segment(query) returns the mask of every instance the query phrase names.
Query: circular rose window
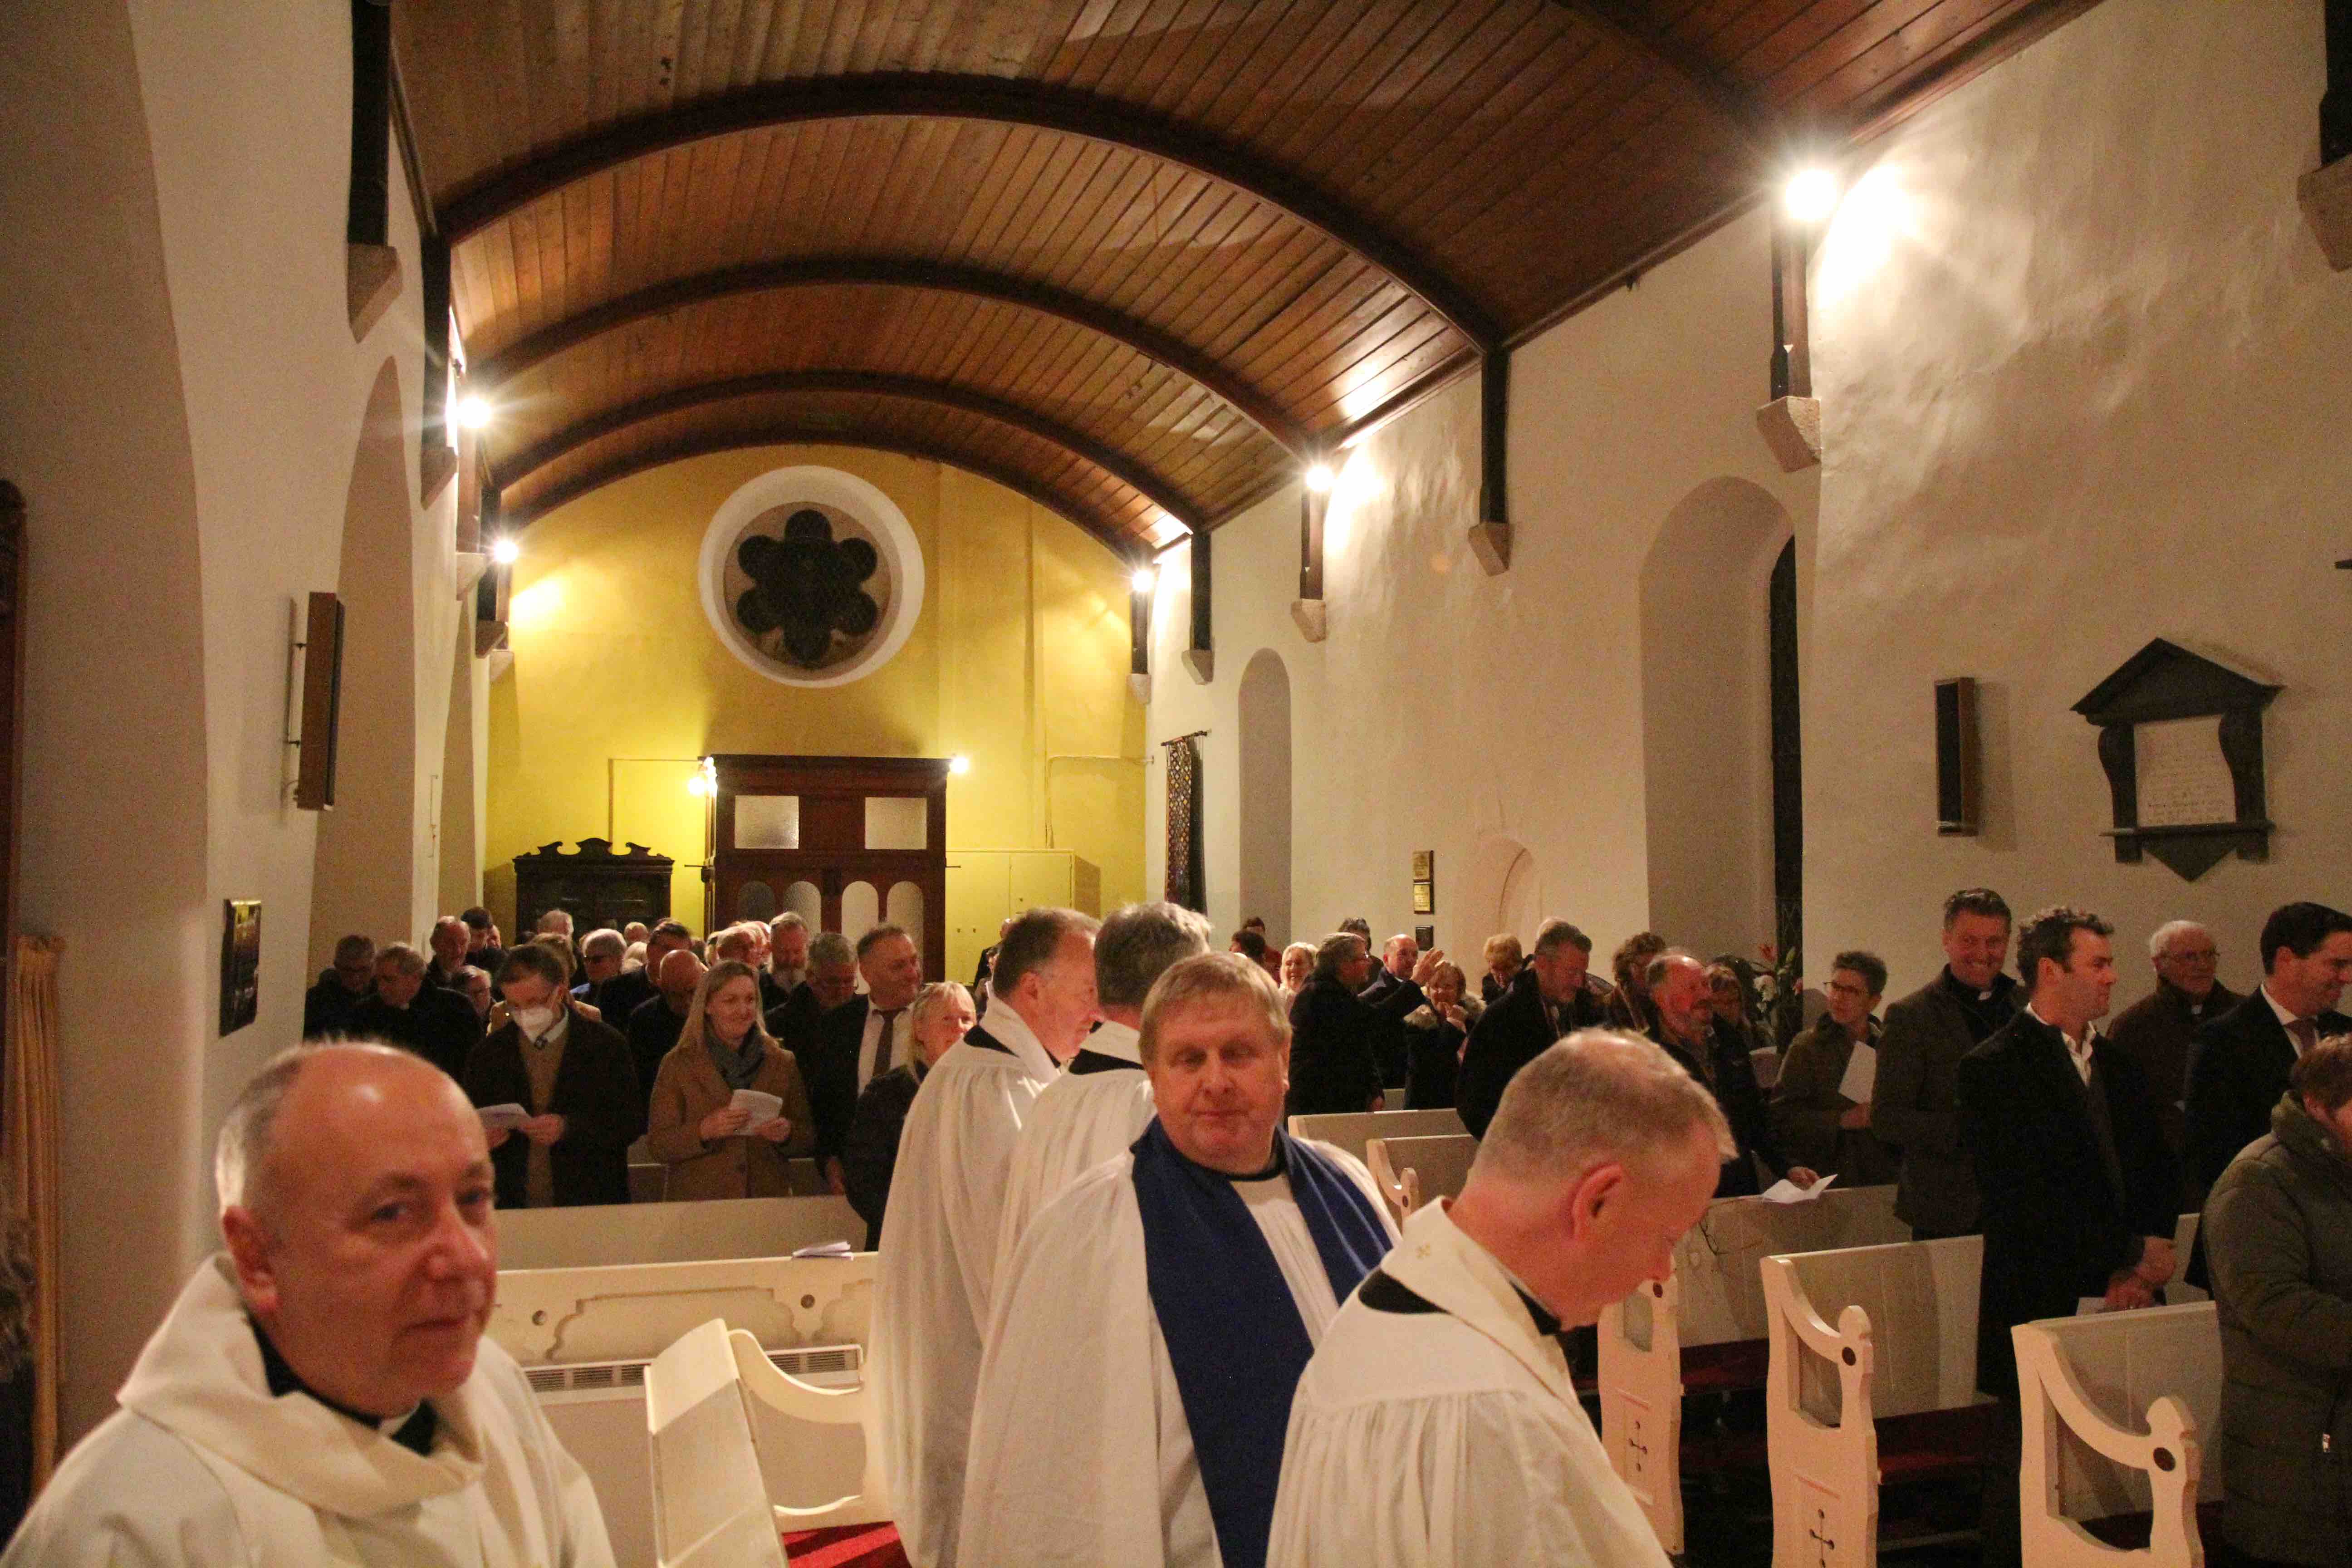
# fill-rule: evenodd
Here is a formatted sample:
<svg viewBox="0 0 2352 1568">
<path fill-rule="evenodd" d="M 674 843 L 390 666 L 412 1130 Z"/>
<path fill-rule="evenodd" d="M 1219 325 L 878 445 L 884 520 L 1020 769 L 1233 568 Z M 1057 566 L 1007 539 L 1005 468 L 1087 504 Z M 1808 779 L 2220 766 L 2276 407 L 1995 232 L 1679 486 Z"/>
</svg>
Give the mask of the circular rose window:
<svg viewBox="0 0 2352 1568">
<path fill-rule="evenodd" d="M 782 683 L 816 687 L 844 684 L 878 668 L 899 651 L 913 626 L 924 592 L 924 572 L 919 548 L 901 511 L 878 488 L 852 475 L 823 467 L 804 466 L 772 470 L 746 482 L 719 506 L 707 531 L 699 559 L 699 583 L 705 615 L 729 650 L 753 669 Z"/>
</svg>

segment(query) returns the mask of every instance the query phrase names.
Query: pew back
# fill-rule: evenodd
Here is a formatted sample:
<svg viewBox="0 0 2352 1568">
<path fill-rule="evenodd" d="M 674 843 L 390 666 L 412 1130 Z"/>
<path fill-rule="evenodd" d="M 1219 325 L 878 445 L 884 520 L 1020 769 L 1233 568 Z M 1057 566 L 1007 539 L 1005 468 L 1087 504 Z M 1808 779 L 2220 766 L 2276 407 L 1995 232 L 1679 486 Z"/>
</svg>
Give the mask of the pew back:
<svg viewBox="0 0 2352 1568">
<path fill-rule="evenodd" d="M 663 1568 L 700 1568 L 741 1564 L 748 1568 L 784 1568 L 785 1557 L 766 1489 L 726 1324 L 713 1320 L 687 1332 L 656 1356 L 646 1373 L 646 1420 L 652 1467 L 652 1532 L 655 1560 Z"/>
<path fill-rule="evenodd" d="M 866 1343 L 878 1255 L 864 1252 L 845 1258 L 763 1258 L 502 1271 L 488 1332 L 526 1368 L 582 1362 L 623 1362 L 651 1357 L 701 1322 L 718 1317 L 744 1329 L 770 1351 Z"/>
<path fill-rule="evenodd" d="M 1467 1133 L 1457 1111 L 1450 1108 L 1290 1116 L 1286 1128 L 1293 1137 L 1314 1139 L 1337 1145 L 1360 1160 L 1366 1158 L 1366 1145 L 1371 1138 L 1400 1138 Z"/>
<path fill-rule="evenodd" d="M 771 1257 L 835 1240 L 862 1247 L 866 1226 L 844 1197 L 825 1195 L 501 1210 L 498 1217 L 501 1268 L 524 1269 Z"/>
<path fill-rule="evenodd" d="M 1478 1141 L 1465 1132 L 1451 1135 L 1371 1139 L 1367 1142 L 1364 1160 L 1399 1223 L 1413 1210 L 1437 1199 L 1459 1197 L 1477 1152 Z"/>
<path fill-rule="evenodd" d="M 2206 1466 L 2200 1449 L 2219 1426 L 2223 1372 L 2216 1310 L 2210 1300 L 2136 1311 L 2039 1321 L 2015 1327 L 2025 1437 L 2021 1480 L 2029 1558 L 2038 1562 L 2121 1562 L 2114 1550 L 2093 1542 L 2071 1521 L 2153 1511 L 2156 1563 L 2188 1568 L 2188 1547 L 2196 1541 L 2195 1502 L 2221 1500 L 2219 1465 Z"/>
</svg>

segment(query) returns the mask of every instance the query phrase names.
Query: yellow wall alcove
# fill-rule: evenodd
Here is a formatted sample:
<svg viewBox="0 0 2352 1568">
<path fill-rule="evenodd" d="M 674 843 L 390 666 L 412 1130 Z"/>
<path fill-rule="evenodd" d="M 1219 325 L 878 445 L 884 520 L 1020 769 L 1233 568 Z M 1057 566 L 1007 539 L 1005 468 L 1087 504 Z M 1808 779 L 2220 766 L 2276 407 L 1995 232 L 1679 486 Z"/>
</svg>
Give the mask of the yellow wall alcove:
<svg viewBox="0 0 2352 1568">
<path fill-rule="evenodd" d="M 941 464 L 845 447 L 790 446 L 705 456 L 643 473 L 585 496 L 533 522 L 522 536 L 510 610 L 512 668 L 490 689 L 486 902 L 514 936 L 512 857 L 554 840 L 636 840 L 677 859 L 672 910 L 698 932 L 702 924 L 703 803 L 685 787 L 696 758 L 713 752 L 969 756 L 972 768 L 950 781 L 948 810 L 950 927 L 946 973 L 967 977 L 999 914 L 1068 880 L 1078 901 L 1111 907 L 1143 896 L 1143 711 L 1129 696 L 1128 569 L 1108 549 L 1063 518 L 984 479 Z M 911 635 L 887 666 L 844 686 L 816 689 L 780 685 L 743 666 L 713 634 L 698 595 L 697 555 L 714 510 L 749 478 L 790 464 L 823 464 L 874 483 L 901 509 L 922 551 L 929 587 Z M 956 852 L 1053 850 L 1076 857 L 1066 877 L 1056 858 Z"/>
</svg>

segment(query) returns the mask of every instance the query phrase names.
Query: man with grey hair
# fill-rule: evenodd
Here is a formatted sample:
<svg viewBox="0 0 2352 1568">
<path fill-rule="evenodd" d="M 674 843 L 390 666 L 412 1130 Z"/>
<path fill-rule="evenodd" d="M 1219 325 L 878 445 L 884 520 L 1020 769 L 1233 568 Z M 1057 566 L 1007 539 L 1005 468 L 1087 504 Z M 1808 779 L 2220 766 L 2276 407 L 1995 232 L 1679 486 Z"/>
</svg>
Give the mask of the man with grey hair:
<svg viewBox="0 0 2352 1568">
<path fill-rule="evenodd" d="M 971 1563 L 1160 1564 L 1165 1568 L 1254 1568 L 1263 1563 L 1292 1391 L 1327 1325 L 1395 1237 L 1367 1172 L 1341 1150 L 1286 1136 L 1282 1128 L 1286 1031 L 1277 988 L 1245 955 L 1223 952 L 1185 958 L 1161 974 L 1142 1007 L 1139 1049 L 1158 1112 L 1129 1150 L 1092 1169 L 1035 1216 L 1003 1272 L 973 1422 L 962 1545 Z"/>
<path fill-rule="evenodd" d="M 1759 1163 L 1776 1180 L 1784 1176 L 1800 1188 L 1811 1188 L 1819 1173 L 1786 1158 L 1771 1128 L 1768 1107 L 1744 1044 L 1727 1030 L 1719 1027 L 1713 1013 L 1712 988 L 1705 965 L 1682 950 L 1670 949 L 1651 960 L 1644 973 L 1654 1019 L 1648 1035 L 1713 1093 L 1734 1132 L 1738 1152 L 1723 1165 L 1717 1196 L 1752 1196 L 1761 1191 L 1757 1167 Z"/>
<path fill-rule="evenodd" d="M 425 984 L 438 989 L 461 990 L 460 971 L 468 966 L 469 930 L 460 917 L 446 914 L 436 920 L 428 935 L 427 945 L 432 957 L 425 976 Z"/>
<path fill-rule="evenodd" d="M 949 1568 L 957 1561 L 969 1428 L 992 1302 L 992 1284 L 1006 1176 L 1024 1124 L 1039 1094 L 1081 1047 L 1097 1015 L 1093 918 L 1066 909 L 1033 908 L 1013 921 L 1000 947 L 992 981 L 996 1002 L 986 1020 L 931 1068 L 907 1116 L 886 1215 L 888 1245 L 881 1251 L 870 1348 L 884 1468 L 899 1531 L 911 1562 Z"/>
<path fill-rule="evenodd" d="M 788 910 L 776 916 L 769 924 L 770 955 L 759 976 L 763 1014 L 783 1005 L 808 977 L 811 932 L 803 915 Z"/>
<path fill-rule="evenodd" d="M 1111 914 L 1097 932 L 1094 955 L 1101 1023 L 1069 1063 L 1068 1069 L 1045 1088 L 1024 1122 L 1006 1184 L 998 1243 L 998 1268 L 1003 1269 L 1033 1216 L 1090 1168 L 1128 1150 L 1154 1116 L 1150 1088 L 1139 1054 L 1141 1011 L 1153 983 L 1173 963 L 1208 951 L 1213 930 L 1204 917 L 1168 901 L 1130 905 Z"/>
<path fill-rule="evenodd" d="M 1733 1139 L 1715 1100 L 1654 1043 L 1615 1031 L 1585 1030 L 1552 1046 L 1510 1080 L 1459 1199 L 1424 1205 L 1405 1223 L 1402 1237 L 1331 1322 L 1292 1400 L 1267 1561 L 1289 1567 L 1562 1563 L 1665 1568 L 1667 1561 L 1634 1497 L 1616 1475 L 1577 1397 L 1558 1337 L 1562 1327 L 1585 1324 L 1644 1282 L 1666 1279 L 1677 1241 L 1705 1213 Z M 1464 1485 L 1428 1485 L 1428 1477 L 1460 1479 Z"/>
<path fill-rule="evenodd" d="M 572 997 L 604 1012 L 604 994 L 608 984 L 622 974 L 627 942 L 617 930 L 604 928 L 591 932 L 579 942 L 582 960 L 579 983 L 571 988 Z M 625 1026 L 625 1015 L 616 1018 L 605 1015 L 617 1029 Z"/>
<path fill-rule="evenodd" d="M 1456 1102 L 1465 1127 L 1475 1135 L 1483 1135 L 1511 1078 L 1566 1034 L 1602 1024 L 1605 997 L 1589 974 L 1592 940 L 1567 920 L 1547 920 L 1538 931 L 1532 954 L 1471 1030 L 1464 1046 Z"/>
<path fill-rule="evenodd" d="M 6 1568 L 93 1568 L 114 1564 L 525 1563 L 607 1568 L 614 1560 L 590 1480 L 552 1434 L 518 1365 L 483 1334 L 496 1290 L 497 1243 L 491 1167 L 480 1122 L 455 1082 L 408 1053 L 382 1046 L 341 1043 L 295 1048 L 270 1061 L 237 1098 L 221 1131 L 215 1163 L 225 1250 L 200 1265 L 120 1392 L 120 1410 L 73 1450 L 8 1548 Z"/>
<path fill-rule="evenodd" d="M 377 953 L 375 993 L 352 1011 L 347 1031 L 353 1037 L 403 1047 L 431 1061 L 454 1079 L 462 1078 L 469 1053 L 483 1037 L 483 1025 L 468 999 L 453 991 L 435 988 L 425 984 L 426 959 L 406 943 L 392 943 Z"/>
<path fill-rule="evenodd" d="M 2156 1091 L 2159 1123 L 2168 1147 L 2179 1158 L 2184 1146 L 2184 1105 L 2188 1068 L 2197 1032 L 2205 1023 L 2228 1014 L 2242 998 L 2218 982 L 2218 945 L 2208 929 L 2193 921 L 2175 920 L 2158 926 L 2148 940 L 2148 954 L 2156 977 L 2156 991 L 2116 1016 L 2107 1034 L 2110 1046 L 2137 1064 Z M 2186 1183 L 2183 1193 L 2189 1208 L 2199 1206 Z"/>
<path fill-rule="evenodd" d="M 1426 1003 L 1423 986 L 1445 954 L 1438 948 L 1417 955 L 1411 973 L 1374 1005 L 1360 998 L 1373 966 L 1366 937 L 1344 930 L 1328 936 L 1318 944 L 1314 973 L 1291 1005 L 1291 1084 L 1288 1102 L 1290 1114 L 1359 1112 L 1379 1108 L 1384 1090 L 1380 1062 L 1408 1054 L 1402 1019 Z"/>
<path fill-rule="evenodd" d="M 305 994 L 303 1031 L 306 1039 L 349 1033 L 352 1013 L 374 994 L 376 944 L 371 937 L 355 933 L 340 938 L 333 950 L 331 966 Z"/>
<path fill-rule="evenodd" d="M 838 931 L 815 933 L 807 943 L 808 974 L 781 1005 L 770 1010 L 765 1017 L 769 1033 L 789 1049 L 804 1056 L 801 1064 L 804 1079 L 814 1065 L 813 1054 L 816 1044 L 812 1034 L 825 1015 L 848 1005 L 856 995 L 856 956 L 851 941 Z"/>
</svg>

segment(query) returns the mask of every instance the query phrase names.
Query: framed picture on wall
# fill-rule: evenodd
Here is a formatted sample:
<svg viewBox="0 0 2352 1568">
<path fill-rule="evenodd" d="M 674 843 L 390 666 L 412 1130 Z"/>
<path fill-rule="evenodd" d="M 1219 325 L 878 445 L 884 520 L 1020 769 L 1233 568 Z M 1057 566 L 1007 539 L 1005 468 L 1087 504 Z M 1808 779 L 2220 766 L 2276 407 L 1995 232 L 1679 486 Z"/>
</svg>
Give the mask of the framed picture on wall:
<svg viewBox="0 0 2352 1568">
<path fill-rule="evenodd" d="M 225 1037 L 256 1021 L 257 1016 L 261 904 L 259 900 L 225 900 L 225 925 L 222 954 L 219 1033 Z"/>
<path fill-rule="evenodd" d="M 1419 914 L 1433 913 L 1433 881 L 1417 881 L 1413 884 L 1412 900 L 1412 912 Z"/>
</svg>

